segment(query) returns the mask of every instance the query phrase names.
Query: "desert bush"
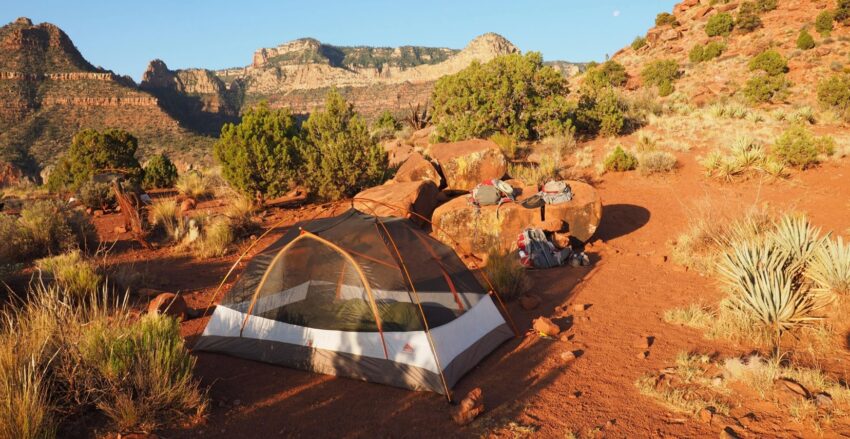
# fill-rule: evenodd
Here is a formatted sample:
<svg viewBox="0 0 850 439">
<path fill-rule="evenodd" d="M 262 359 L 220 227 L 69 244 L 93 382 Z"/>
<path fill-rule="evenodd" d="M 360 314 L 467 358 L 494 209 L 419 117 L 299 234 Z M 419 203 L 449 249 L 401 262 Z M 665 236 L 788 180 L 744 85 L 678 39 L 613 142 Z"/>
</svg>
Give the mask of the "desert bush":
<svg viewBox="0 0 850 439">
<path fill-rule="evenodd" d="M 638 155 L 638 161 L 637 170 L 643 175 L 650 175 L 656 173 L 666 173 L 671 171 L 675 168 L 677 161 L 675 155 L 665 151 L 649 151 Z"/>
<path fill-rule="evenodd" d="M 732 16 L 728 13 L 719 13 L 710 17 L 705 28 L 706 33 L 709 37 L 720 36 L 728 36 L 734 28 L 734 21 Z"/>
<path fill-rule="evenodd" d="M 436 82 L 432 96 L 433 107 L 432 120 L 436 126 L 436 134 L 439 139 L 454 141 L 477 137 L 484 138 L 495 132 L 502 132 L 521 140 L 533 139 L 547 135 L 564 134 L 570 129 L 575 104 L 567 99 L 568 87 L 567 80 L 553 68 L 543 65 L 542 56 L 534 51 L 524 55 L 514 54 L 499 56 L 484 64 L 475 62 L 457 74 L 445 76 Z"/>
<path fill-rule="evenodd" d="M 816 292 L 825 297 L 834 296 L 847 296 L 850 292 L 850 246 L 846 245 L 841 236 L 836 239 L 825 239 L 813 253 L 807 268 L 806 275 L 815 285 Z"/>
<path fill-rule="evenodd" d="M 756 3 L 757 9 L 761 12 L 768 12 L 776 9 L 778 4 L 778 0 L 757 0 Z"/>
<path fill-rule="evenodd" d="M 824 37 L 828 37 L 831 33 L 834 28 L 834 13 L 829 10 L 825 10 L 818 14 L 815 21 L 815 29 L 820 35 Z"/>
<path fill-rule="evenodd" d="M 658 13 L 655 19 L 655 25 L 658 26 L 666 26 L 664 25 L 678 26 L 679 24 L 676 19 L 675 16 L 667 12 Z"/>
<path fill-rule="evenodd" d="M 617 92 L 609 87 L 593 95 L 582 95 L 576 114 L 576 124 L 581 131 L 590 134 L 596 134 L 604 136 L 614 136 L 621 133 L 626 123 L 626 105 Z"/>
<path fill-rule="evenodd" d="M 508 166 L 508 175 L 527 184 L 543 184 L 552 179 L 557 179 L 559 170 L 557 158 L 550 156 L 544 156 L 538 163 L 529 165 L 530 164 L 510 163 Z"/>
<path fill-rule="evenodd" d="M 784 163 L 797 168 L 806 169 L 819 163 L 821 155 L 831 155 L 835 149 L 835 142 L 833 138 L 828 136 L 817 137 L 801 125 L 794 125 L 785 131 L 775 142 L 772 150 L 772 154 Z"/>
<path fill-rule="evenodd" d="M 89 219 L 83 212 L 69 209 L 56 202 L 45 200 L 41 200 L 26 205 L 21 211 L 18 221 L 21 230 L 26 236 L 31 245 L 32 252 L 28 257 L 39 257 L 51 254 L 61 253 L 69 250 L 78 249 L 85 251 L 95 250 L 98 243 L 97 233 Z"/>
<path fill-rule="evenodd" d="M 103 413 L 113 421 L 113 427 L 119 431 L 150 431 L 162 425 L 178 426 L 172 419 L 202 415 L 206 407 L 206 397 L 191 373 L 195 361 L 184 347 L 176 321 L 169 317 L 158 315 L 134 320 L 125 300 L 110 299 L 105 289 L 80 297 L 56 285 L 49 287 L 38 284 L 18 306 L 4 308 L 0 333 L 0 433 L 5 437 L 54 437 L 61 423 L 75 417 L 90 416 L 94 412 Z"/>
<path fill-rule="evenodd" d="M 802 106 L 797 108 L 796 108 L 787 115 L 787 120 L 797 123 L 805 123 L 814 124 L 816 121 L 814 111 L 811 107 L 807 106 Z"/>
<path fill-rule="evenodd" d="M 843 73 L 832 75 L 828 78 L 821 81 L 818 85 L 817 90 L 818 100 L 821 105 L 837 112 L 846 118 L 850 115 L 850 74 Z"/>
<path fill-rule="evenodd" d="M 746 83 L 743 89 L 744 96 L 753 104 L 774 102 L 784 100 L 787 96 L 790 85 L 784 74 L 772 75 L 761 73 L 750 78 Z"/>
<path fill-rule="evenodd" d="M 103 281 L 94 264 L 84 258 L 79 251 L 75 250 L 70 252 L 37 260 L 35 264 L 44 279 L 54 282 L 68 294 L 78 298 L 87 297 L 97 292 Z"/>
<path fill-rule="evenodd" d="M 759 12 L 757 5 L 751 1 L 745 1 L 740 5 L 737 17 L 735 21 L 735 28 L 744 33 L 752 32 L 762 26 L 762 22 L 759 16 Z"/>
<path fill-rule="evenodd" d="M 850 17 L 850 0 L 837 0 L 836 8 L 834 12 L 834 19 L 836 22 L 843 23 L 847 22 Z"/>
<path fill-rule="evenodd" d="M 703 46 L 698 44 L 693 46 L 689 54 L 689 58 L 691 62 L 698 63 L 711 60 L 720 56 L 726 48 L 726 44 L 719 41 L 712 41 Z"/>
<path fill-rule="evenodd" d="M 180 208 L 177 202 L 172 199 L 158 199 L 151 204 L 148 209 L 151 223 L 155 231 L 157 231 L 161 233 L 171 240 L 176 241 L 180 238 L 181 232 L 180 221 L 181 223 L 180 212 Z"/>
<path fill-rule="evenodd" d="M 222 166 L 222 176 L 232 187 L 252 197 L 258 192 L 269 197 L 275 197 L 286 193 L 301 176 L 299 170 L 302 163 L 300 138 L 296 121 L 288 109 L 272 109 L 264 102 L 244 113 L 239 124 L 225 124 L 222 128 L 220 137 L 214 146 L 213 152 L 216 159 Z"/>
<path fill-rule="evenodd" d="M 0 214 L 0 242 L 4 243 L 0 247 L 0 281 L 10 274 L 18 269 L 22 263 L 28 259 L 33 253 L 33 245 L 31 237 L 23 229 L 15 217 Z"/>
<path fill-rule="evenodd" d="M 201 199 L 209 197 L 213 192 L 213 186 L 210 177 L 200 171 L 195 170 L 191 170 L 180 175 L 175 183 L 175 187 L 181 195 L 195 199 Z"/>
<path fill-rule="evenodd" d="M 309 180 L 308 184 L 315 195 L 323 199 L 333 200 L 352 196 L 363 189 L 381 183 L 387 177 L 388 159 L 387 152 L 370 137 L 363 119 L 355 113 L 351 104 L 346 101 L 336 89 L 332 89 L 327 95 L 324 110 L 313 112 L 303 126 L 303 134 L 306 144 L 303 151 Z"/>
<path fill-rule="evenodd" d="M 624 150 L 619 144 L 615 149 L 604 158 L 603 162 L 603 166 L 606 171 L 622 172 L 626 171 L 633 170 L 638 166 L 638 158 L 633 154 Z"/>
<path fill-rule="evenodd" d="M 788 72 L 787 61 L 778 51 L 771 49 L 769 49 L 752 58 L 748 64 L 749 70 L 754 71 L 761 70 L 771 76 L 779 75 Z"/>
<path fill-rule="evenodd" d="M 646 38 L 642 36 L 637 36 L 633 41 L 631 44 L 632 49 L 636 51 L 646 46 Z"/>
<path fill-rule="evenodd" d="M 658 87 L 660 96 L 669 96 L 674 90 L 673 83 L 679 78 L 679 64 L 674 60 L 668 59 L 666 60 L 657 60 L 650 63 L 641 71 L 641 76 L 645 84 Z"/>
<path fill-rule="evenodd" d="M 78 199 L 84 206 L 93 209 L 105 209 L 115 204 L 115 195 L 111 184 L 104 182 L 98 182 L 94 180 L 89 180 L 81 185 L 78 191 Z"/>
<path fill-rule="evenodd" d="M 585 75 L 584 81 L 582 84 L 582 94 L 595 94 L 609 87 L 622 87 L 627 81 L 628 77 L 626 73 L 625 67 L 615 61 L 610 60 L 588 69 Z"/>
<path fill-rule="evenodd" d="M 144 168 L 144 172 L 143 187 L 147 189 L 160 188 L 169 188 L 173 187 L 178 177 L 177 169 L 166 154 L 159 154 L 150 159 Z"/>
<path fill-rule="evenodd" d="M 815 43 L 814 39 L 810 33 L 806 29 L 802 29 L 799 34 L 798 39 L 797 37 L 796 44 L 797 48 L 803 50 L 808 50 L 814 48 L 816 44 Z"/>
<path fill-rule="evenodd" d="M 689 60 L 693 63 L 701 63 L 704 59 L 704 46 L 699 44 L 695 44 L 689 52 Z"/>
<path fill-rule="evenodd" d="M 60 159 L 48 177 L 47 186 L 52 191 L 68 190 L 75 191 L 99 172 L 120 172 L 129 180 L 137 184 L 141 182 L 143 171 L 135 155 L 138 145 L 137 139 L 125 130 L 111 129 L 101 132 L 90 129 L 85 129 L 74 135 L 69 149 Z"/>
<path fill-rule="evenodd" d="M 489 141 L 490 140 L 497 144 L 504 155 L 510 159 L 515 158 L 518 150 L 518 145 L 515 139 L 511 136 L 506 134 L 500 133 L 495 133 L 489 137 Z"/>
<path fill-rule="evenodd" d="M 514 299 L 528 291 L 530 284 L 526 271 L 519 263 L 517 256 L 511 252 L 501 252 L 497 250 L 493 250 L 488 253 L 486 266 L 484 267 L 484 271 L 487 277 L 493 285 L 499 295 L 506 300 Z"/>
<path fill-rule="evenodd" d="M 245 196 L 238 196 L 231 198 L 224 214 L 230 221 L 234 234 L 245 234 L 255 229 L 257 225 L 254 220 L 254 215 L 257 209 L 252 199 Z"/>
<path fill-rule="evenodd" d="M 371 129 L 370 129 L 372 137 L 378 140 L 388 139 L 394 137 L 396 132 L 401 128 L 401 124 L 389 110 L 384 110 L 379 116 L 371 125 Z"/>
</svg>

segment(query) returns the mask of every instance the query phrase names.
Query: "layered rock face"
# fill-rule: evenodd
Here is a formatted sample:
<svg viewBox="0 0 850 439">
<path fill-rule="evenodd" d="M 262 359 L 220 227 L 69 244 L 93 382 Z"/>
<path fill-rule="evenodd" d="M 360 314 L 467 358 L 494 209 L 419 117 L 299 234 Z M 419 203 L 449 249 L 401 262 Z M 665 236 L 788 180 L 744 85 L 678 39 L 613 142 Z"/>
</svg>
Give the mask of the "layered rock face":
<svg viewBox="0 0 850 439">
<path fill-rule="evenodd" d="M 68 36 L 56 26 L 48 23 L 34 25 L 29 19 L 22 18 L 0 28 L 0 162 L 12 163 L 37 180 L 38 171 L 44 166 L 54 162 L 70 143 L 73 134 L 82 128 L 124 128 L 139 137 L 142 154 L 172 147 L 176 144 L 199 144 L 197 137 L 185 130 L 176 119 L 164 111 L 156 97 L 138 88 L 133 80 L 93 66 L 85 60 Z"/>
</svg>

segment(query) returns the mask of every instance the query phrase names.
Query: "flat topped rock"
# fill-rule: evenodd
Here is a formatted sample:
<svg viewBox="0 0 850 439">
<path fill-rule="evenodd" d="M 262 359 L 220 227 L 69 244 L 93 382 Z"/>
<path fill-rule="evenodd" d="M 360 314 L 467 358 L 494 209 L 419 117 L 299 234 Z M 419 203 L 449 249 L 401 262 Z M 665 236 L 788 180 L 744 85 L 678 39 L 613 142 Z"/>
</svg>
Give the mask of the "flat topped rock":
<svg viewBox="0 0 850 439">
<path fill-rule="evenodd" d="M 460 251 L 478 254 L 485 254 L 495 246 L 504 250 L 509 250 L 515 245 L 518 234 L 527 227 L 532 227 L 568 235 L 578 241 L 585 242 L 591 238 L 596 231 L 601 219 L 603 205 L 595 188 L 583 182 L 569 181 L 574 196 L 570 202 L 554 205 L 546 205 L 541 208 L 527 209 L 519 203 L 538 192 L 536 186 L 522 184 L 515 180 L 510 180 L 511 185 L 518 191 L 517 203 L 505 203 L 500 207 L 494 206 L 483 206 L 477 209 L 470 205 L 466 196 L 458 197 L 438 207 L 433 213 L 434 234 L 437 239 L 453 244 L 456 239 L 460 244 Z"/>
<path fill-rule="evenodd" d="M 501 179 L 507 172 L 507 160 L 497 144 L 489 140 L 477 139 L 455 142 L 433 144 L 428 149 L 428 155 L 438 163 L 446 180 L 447 189 L 469 191 L 483 181 L 493 179 Z"/>
<path fill-rule="evenodd" d="M 442 177 L 439 173 L 434 165 L 428 160 L 424 158 L 421 154 L 414 152 L 407 158 L 399 168 L 394 176 L 393 181 L 402 183 L 405 182 L 413 182 L 430 180 L 440 187 L 444 187 L 444 182 Z"/>
<path fill-rule="evenodd" d="M 432 213 L 437 205 L 439 190 L 434 182 L 428 180 L 409 182 L 388 182 L 383 185 L 370 188 L 358 193 L 354 199 L 354 208 L 370 215 L 408 217 L 420 224 L 424 222 L 420 217 L 408 213 L 411 211 L 426 218 L 431 218 Z"/>
</svg>

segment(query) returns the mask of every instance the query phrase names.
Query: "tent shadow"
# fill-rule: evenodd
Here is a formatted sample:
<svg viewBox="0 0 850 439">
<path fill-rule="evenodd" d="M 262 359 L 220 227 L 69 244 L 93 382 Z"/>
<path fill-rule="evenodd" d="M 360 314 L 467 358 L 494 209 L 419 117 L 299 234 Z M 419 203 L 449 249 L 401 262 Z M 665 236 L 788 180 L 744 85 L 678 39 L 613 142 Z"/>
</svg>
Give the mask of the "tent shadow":
<svg viewBox="0 0 850 439">
<path fill-rule="evenodd" d="M 606 241 L 627 235 L 641 228 L 649 222 L 651 216 L 650 211 L 641 206 L 629 204 L 614 204 L 603 206 L 603 212 L 601 222 L 596 233 L 596 238 Z"/>
</svg>

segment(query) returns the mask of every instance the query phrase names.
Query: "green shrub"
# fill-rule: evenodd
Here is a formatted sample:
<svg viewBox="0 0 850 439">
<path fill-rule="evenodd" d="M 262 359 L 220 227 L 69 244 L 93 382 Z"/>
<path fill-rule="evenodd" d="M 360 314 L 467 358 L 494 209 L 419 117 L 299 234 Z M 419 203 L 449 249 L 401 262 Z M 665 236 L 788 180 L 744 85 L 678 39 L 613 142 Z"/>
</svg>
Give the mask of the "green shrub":
<svg viewBox="0 0 850 439">
<path fill-rule="evenodd" d="M 111 129 L 101 132 L 91 129 L 85 129 L 75 134 L 69 149 L 60 159 L 48 178 L 47 185 L 51 191 L 57 191 L 64 190 L 75 191 L 99 172 L 119 172 L 125 175 L 127 179 L 137 184 L 141 182 L 143 171 L 135 155 L 138 145 L 137 139 L 125 130 Z"/>
<path fill-rule="evenodd" d="M 98 241 L 96 231 L 86 215 L 79 211 L 67 209 L 56 202 L 45 200 L 40 200 L 27 205 L 22 209 L 18 221 L 21 231 L 25 234 L 32 247 L 30 258 L 34 258 L 76 249 L 87 251 L 96 249 Z"/>
<path fill-rule="evenodd" d="M 582 85 L 582 93 L 587 94 L 597 93 L 601 90 L 608 87 L 622 87 L 627 81 L 628 77 L 626 73 L 625 67 L 615 61 L 609 61 L 588 69 L 585 75 L 584 81 Z"/>
<path fill-rule="evenodd" d="M 258 192 L 268 197 L 275 197 L 286 193 L 300 177 L 300 167 L 302 162 L 298 129 L 295 119 L 288 109 L 271 109 L 263 102 L 258 106 L 250 109 L 243 115 L 239 124 L 225 124 L 222 128 L 220 137 L 213 149 L 215 157 L 222 167 L 222 175 L 229 184 L 240 192 L 253 196 Z"/>
<path fill-rule="evenodd" d="M 678 26 L 679 24 L 674 15 L 667 12 L 662 12 L 657 15 L 655 21 L 655 26 L 661 26 L 670 25 L 674 27 Z"/>
<path fill-rule="evenodd" d="M 755 3 L 750 1 L 746 1 L 741 4 L 735 24 L 736 28 L 743 33 L 748 33 L 753 31 L 762 26 L 761 20 L 758 14 L 758 9 Z"/>
<path fill-rule="evenodd" d="M 709 37 L 720 36 L 728 36 L 734 28 L 734 21 L 732 16 L 728 13 L 719 13 L 710 17 L 705 28 L 706 33 Z"/>
<path fill-rule="evenodd" d="M 703 60 L 706 61 L 719 57 L 726 49 L 726 43 L 719 41 L 710 41 L 705 47 Z"/>
<path fill-rule="evenodd" d="M 631 44 L 632 49 L 636 51 L 642 48 L 647 45 L 646 38 L 642 36 L 637 36 L 633 41 Z"/>
<path fill-rule="evenodd" d="M 768 12 L 776 9 L 778 4 L 778 0 L 757 0 L 756 4 L 759 11 L 762 12 Z"/>
<path fill-rule="evenodd" d="M 810 33 L 806 29 L 802 29 L 796 41 L 796 45 L 798 49 L 805 50 L 809 50 L 815 47 L 815 43 L 814 39 Z"/>
<path fill-rule="evenodd" d="M 817 89 L 818 100 L 820 104 L 841 114 L 846 118 L 850 113 L 850 74 L 844 73 L 839 74 L 835 74 L 824 80 L 819 83 Z"/>
<path fill-rule="evenodd" d="M 0 247 L 0 279 L 14 271 L 34 253 L 32 239 L 15 217 L 7 215 L 0 214 L 0 242 L 4 243 Z"/>
<path fill-rule="evenodd" d="M 375 121 L 371 124 L 371 132 L 373 137 L 379 140 L 393 137 L 397 131 L 401 128 L 401 124 L 389 110 L 384 110 Z"/>
<path fill-rule="evenodd" d="M 173 187 L 178 177 L 177 168 L 165 154 L 159 154 L 150 159 L 144 168 L 144 174 L 143 187 L 147 189 L 160 188 L 169 188 Z"/>
<path fill-rule="evenodd" d="M 500 252 L 496 250 L 491 250 L 488 254 L 487 259 L 487 263 L 484 268 L 484 272 L 500 296 L 506 300 L 511 300 L 517 298 L 524 293 L 528 291 L 530 284 L 526 271 L 519 263 L 519 261 L 515 254 L 510 252 Z"/>
<path fill-rule="evenodd" d="M 783 100 L 787 95 L 787 91 L 790 85 L 784 74 L 774 75 L 758 74 L 748 80 L 743 90 L 744 94 L 749 101 L 753 103 L 765 103 Z"/>
<path fill-rule="evenodd" d="M 489 137 L 489 141 L 490 140 L 497 144 L 504 155 L 510 159 L 515 158 L 518 149 L 518 145 L 515 139 L 511 136 L 506 134 L 500 133 L 495 133 Z"/>
<path fill-rule="evenodd" d="M 820 35 L 824 37 L 828 37 L 831 33 L 834 28 L 834 21 L 835 17 L 833 12 L 829 10 L 825 10 L 818 14 L 815 21 L 815 29 Z"/>
<path fill-rule="evenodd" d="M 336 89 L 332 89 L 327 95 L 324 110 L 313 112 L 303 126 L 305 145 L 306 170 L 309 175 L 309 186 L 318 197 L 333 200 L 352 196 L 363 189 L 381 183 L 386 176 L 388 164 L 387 152 L 370 137 L 365 123 L 361 117 L 354 112 L 352 105 L 345 101 Z"/>
<path fill-rule="evenodd" d="M 840 23 L 844 23 L 850 19 L 850 0 L 837 0 L 836 9 L 834 13 L 834 17 L 835 21 Z"/>
<path fill-rule="evenodd" d="M 619 134 L 622 130 L 626 121 L 626 113 L 627 109 L 624 103 L 616 91 L 610 88 L 600 92 L 596 95 L 584 95 L 580 100 L 579 106 L 576 115 L 578 127 L 584 132 L 591 134 L 596 134 L 604 136 L 614 136 Z"/>
<path fill-rule="evenodd" d="M 802 125 L 794 125 L 785 131 L 776 141 L 772 150 L 772 154 L 784 163 L 797 168 L 806 169 L 819 163 L 821 155 L 830 155 L 834 153 L 835 147 L 835 141 L 832 137 L 826 136 L 819 137 L 815 136 Z"/>
<path fill-rule="evenodd" d="M 605 171 L 623 172 L 635 169 L 638 165 L 638 160 L 635 155 L 624 150 L 621 146 L 618 146 L 604 158 L 603 164 Z"/>
<path fill-rule="evenodd" d="M 103 281 L 102 277 L 97 271 L 95 266 L 89 261 L 84 259 L 78 250 L 37 260 L 34 264 L 47 279 L 51 279 L 61 288 L 71 295 L 81 299 L 97 292 Z"/>
<path fill-rule="evenodd" d="M 780 53 L 773 49 L 769 49 L 761 53 L 749 61 L 749 70 L 753 71 L 760 70 L 772 76 L 784 73 L 788 71 L 787 61 Z"/>
<path fill-rule="evenodd" d="M 697 44 L 692 47 L 692 48 L 689 52 L 689 60 L 693 63 L 701 63 L 704 59 L 704 50 L 705 52 L 704 46 Z"/>
<path fill-rule="evenodd" d="M 659 95 L 664 96 L 668 96 L 674 91 L 673 84 L 679 77 L 679 64 L 674 60 L 669 59 L 665 60 L 657 60 L 650 63 L 641 71 L 641 76 L 645 84 L 659 87 Z"/>
<path fill-rule="evenodd" d="M 442 140 L 457 141 L 476 137 L 485 138 L 496 132 L 506 133 L 519 140 L 533 139 L 548 135 L 566 134 L 571 126 L 575 104 L 567 99 L 568 88 L 566 78 L 551 67 L 543 65 L 542 56 L 534 51 L 523 55 L 516 53 L 497 57 L 484 64 L 475 62 L 456 74 L 444 76 L 437 81 L 432 94 L 433 109 L 432 120 L 436 126 L 436 137 Z"/>
<path fill-rule="evenodd" d="M 115 204 L 115 196 L 111 183 L 97 182 L 93 180 L 89 180 L 82 185 L 78 191 L 78 200 L 85 206 L 92 209 L 106 209 Z"/>
</svg>

